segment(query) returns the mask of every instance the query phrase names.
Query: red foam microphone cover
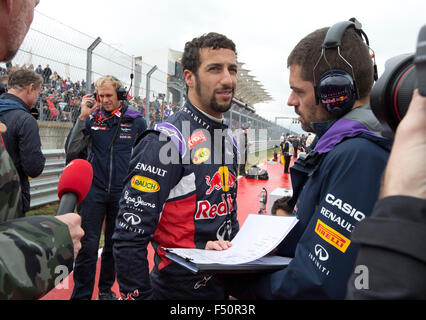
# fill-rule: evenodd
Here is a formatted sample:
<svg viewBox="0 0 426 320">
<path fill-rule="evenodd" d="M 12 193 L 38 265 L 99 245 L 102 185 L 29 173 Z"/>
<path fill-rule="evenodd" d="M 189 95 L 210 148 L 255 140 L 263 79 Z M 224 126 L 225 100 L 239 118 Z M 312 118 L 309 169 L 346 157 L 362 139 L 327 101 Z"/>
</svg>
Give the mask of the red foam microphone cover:
<svg viewBox="0 0 426 320">
<path fill-rule="evenodd" d="M 80 203 L 86 196 L 90 189 L 92 183 L 93 173 L 93 169 L 91 165 L 88 161 L 81 159 L 75 159 L 68 164 L 63 171 L 59 180 L 58 187 L 58 196 L 61 200 L 63 194 L 67 192 L 71 192 L 77 195 L 77 203 Z"/>
</svg>

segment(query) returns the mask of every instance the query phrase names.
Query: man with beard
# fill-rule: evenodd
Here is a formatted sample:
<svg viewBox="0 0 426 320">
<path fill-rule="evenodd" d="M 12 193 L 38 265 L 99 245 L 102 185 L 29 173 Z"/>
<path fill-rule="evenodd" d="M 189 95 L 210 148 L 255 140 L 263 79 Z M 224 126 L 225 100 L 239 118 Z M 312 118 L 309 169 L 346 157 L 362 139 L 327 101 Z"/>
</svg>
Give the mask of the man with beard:
<svg viewBox="0 0 426 320">
<path fill-rule="evenodd" d="M 237 65 L 235 44 L 222 34 L 210 33 L 186 43 L 182 61 L 187 89 L 188 100 L 181 110 L 145 133 L 135 148 L 122 196 L 113 239 L 118 281 L 122 299 L 228 299 L 227 294 L 219 281 L 209 275 L 195 275 L 165 257 L 163 248 L 179 247 L 223 250 L 230 246 L 229 240 L 233 238 L 239 229 L 236 213 L 237 178 L 237 145 L 223 119 L 223 113 L 229 110 L 236 86 L 237 76 Z M 155 250 L 155 265 L 150 275 L 147 257 L 147 247 L 150 240 Z"/>
<path fill-rule="evenodd" d="M 316 30 L 301 40 L 292 51 L 286 61 L 290 71 L 289 82 L 292 90 L 287 105 L 294 107 L 304 130 L 316 133 L 313 149 L 306 157 L 298 159 L 290 169 L 294 197 L 287 202 L 300 221 L 277 248 L 277 255 L 294 257 L 288 267 L 275 273 L 229 279 L 232 295 L 239 298 L 274 299 L 344 299 L 347 283 L 353 270 L 359 246 L 351 241 L 351 236 L 356 224 L 371 214 L 379 192 L 380 181 L 388 158 L 391 142 L 380 135 L 381 127 L 371 110 L 369 103 L 370 91 L 374 81 L 374 65 L 371 57 L 367 39 L 358 21 L 350 19 L 328 28 Z M 339 45 L 330 44 L 337 34 L 341 36 L 334 43 Z"/>
</svg>

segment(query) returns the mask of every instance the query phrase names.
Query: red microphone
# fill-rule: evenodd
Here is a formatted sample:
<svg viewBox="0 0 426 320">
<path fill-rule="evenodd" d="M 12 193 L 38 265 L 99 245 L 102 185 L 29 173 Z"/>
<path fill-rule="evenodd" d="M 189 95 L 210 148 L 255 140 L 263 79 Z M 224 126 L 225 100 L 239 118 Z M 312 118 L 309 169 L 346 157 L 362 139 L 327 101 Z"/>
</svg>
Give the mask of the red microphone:
<svg viewBox="0 0 426 320">
<path fill-rule="evenodd" d="M 76 203 L 80 203 L 85 198 L 89 191 L 92 183 L 93 173 L 93 169 L 91 165 L 88 161 L 81 159 L 75 159 L 66 166 L 61 175 L 58 185 L 58 195 L 60 202 L 56 215 L 60 215 L 72 212 L 74 212 Z"/>
</svg>

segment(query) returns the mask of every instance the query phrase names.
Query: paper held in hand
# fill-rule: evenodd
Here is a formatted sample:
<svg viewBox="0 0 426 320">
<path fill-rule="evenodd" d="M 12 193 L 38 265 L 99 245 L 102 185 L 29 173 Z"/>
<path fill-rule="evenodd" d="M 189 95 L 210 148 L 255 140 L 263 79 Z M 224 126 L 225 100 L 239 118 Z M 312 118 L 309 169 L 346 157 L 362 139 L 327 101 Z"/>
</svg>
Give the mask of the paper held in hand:
<svg viewBox="0 0 426 320">
<path fill-rule="evenodd" d="M 248 263 L 263 257 L 275 249 L 278 245 L 288 234 L 298 221 L 297 217 L 286 217 L 254 214 L 250 214 L 237 234 L 232 241 L 232 245 L 229 249 L 221 251 L 197 249 L 173 248 L 165 248 L 166 251 L 173 253 L 195 264 L 217 264 L 232 265 Z"/>
</svg>

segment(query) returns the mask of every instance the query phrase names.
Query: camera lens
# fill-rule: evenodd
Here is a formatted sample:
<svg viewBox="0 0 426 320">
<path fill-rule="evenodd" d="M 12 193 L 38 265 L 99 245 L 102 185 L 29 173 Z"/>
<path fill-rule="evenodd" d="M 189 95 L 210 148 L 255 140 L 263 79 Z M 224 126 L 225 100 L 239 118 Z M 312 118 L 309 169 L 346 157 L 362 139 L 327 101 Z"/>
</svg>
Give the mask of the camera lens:
<svg viewBox="0 0 426 320">
<path fill-rule="evenodd" d="M 413 62 L 414 58 L 414 54 L 407 54 L 390 58 L 385 65 L 385 71 L 372 88 L 371 95 L 371 106 L 374 113 L 383 126 L 386 132 L 392 131 L 395 132 L 399 123 L 406 114 L 416 83 L 416 75 Z"/>
</svg>

